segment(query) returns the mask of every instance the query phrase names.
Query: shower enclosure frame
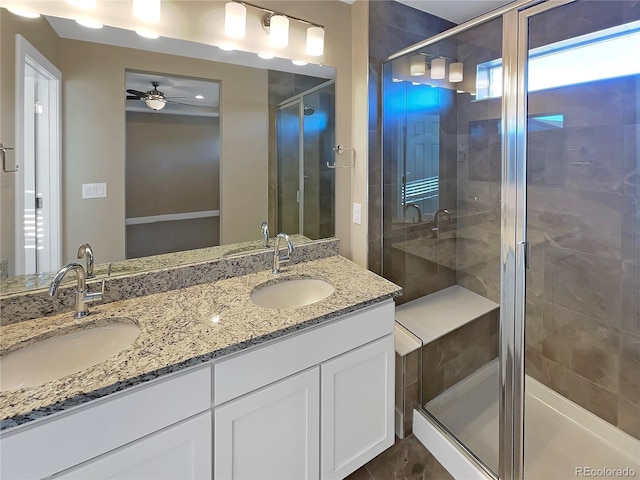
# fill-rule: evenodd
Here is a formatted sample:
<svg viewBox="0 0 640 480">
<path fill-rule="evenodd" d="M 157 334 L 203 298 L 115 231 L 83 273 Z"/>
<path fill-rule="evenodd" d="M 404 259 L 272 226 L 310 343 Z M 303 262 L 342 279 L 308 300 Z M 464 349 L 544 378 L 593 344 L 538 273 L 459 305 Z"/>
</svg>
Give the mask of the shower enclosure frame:
<svg viewBox="0 0 640 480">
<path fill-rule="evenodd" d="M 304 146 L 304 120 L 305 112 L 304 97 L 335 84 L 335 79 L 331 79 L 285 100 L 276 105 L 276 115 L 283 110 L 293 106 L 297 106 L 299 123 L 298 130 L 298 163 L 299 167 L 298 184 L 298 217 L 300 233 L 303 234 L 304 226 L 305 173 L 304 168 L 305 163 Z M 281 207 L 276 208 L 276 215 L 275 224 L 278 225 Z M 276 177 L 280 166 L 280 161 L 276 150 Z M 276 145 L 278 141 L 276 132 Z M 278 196 L 276 192 L 276 203 Z"/>
<path fill-rule="evenodd" d="M 527 100 L 528 18 L 548 10 L 572 3 L 577 0 L 518 0 L 397 52 L 382 61 L 386 63 L 459 34 L 491 20 L 502 17 L 503 21 L 502 53 L 503 71 L 502 119 L 501 234 L 502 241 L 500 263 L 501 278 L 500 287 L 499 355 L 499 479 L 504 480 L 518 480 L 524 477 L 524 405 L 525 371 L 524 359 L 525 301 L 525 282 L 528 246 L 527 239 L 526 170 Z M 422 408 L 419 411 L 457 451 L 463 457 L 490 478 L 497 478 L 495 474 L 429 412 Z M 384 132 L 381 139 L 384 143 Z"/>
</svg>

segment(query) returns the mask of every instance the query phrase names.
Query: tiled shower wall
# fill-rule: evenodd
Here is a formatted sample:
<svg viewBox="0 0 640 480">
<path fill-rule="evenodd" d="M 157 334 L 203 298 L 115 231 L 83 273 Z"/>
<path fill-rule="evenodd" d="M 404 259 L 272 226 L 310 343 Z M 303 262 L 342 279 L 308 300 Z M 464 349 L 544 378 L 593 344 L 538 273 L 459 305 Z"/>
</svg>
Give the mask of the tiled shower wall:
<svg viewBox="0 0 640 480">
<path fill-rule="evenodd" d="M 382 61 L 392 54 L 408 46 L 423 40 L 454 26 L 451 22 L 393 1 L 385 0 L 369 1 L 369 131 L 369 189 L 368 196 L 369 200 L 368 255 L 368 268 L 377 273 L 382 274 L 382 185 L 383 181 L 381 133 L 382 125 L 381 99 L 379 92 L 382 75 Z"/>
</svg>

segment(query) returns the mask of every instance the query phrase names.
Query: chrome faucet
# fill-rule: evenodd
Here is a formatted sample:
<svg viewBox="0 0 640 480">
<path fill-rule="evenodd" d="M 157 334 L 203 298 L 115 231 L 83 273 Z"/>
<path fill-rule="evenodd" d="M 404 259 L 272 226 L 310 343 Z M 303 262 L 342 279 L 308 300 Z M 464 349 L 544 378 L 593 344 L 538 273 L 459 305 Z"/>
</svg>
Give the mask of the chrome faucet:
<svg viewBox="0 0 640 480">
<path fill-rule="evenodd" d="M 93 293 L 89 294 L 86 285 L 86 273 L 82 265 L 75 263 L 71 263 L 64 266 L 57 272 L 52 281 L 49 290 L 50 297 L 57 297 L 60 284 L 67 273 L 73 271 L 76 273 L 77 283 L 75 290 L 75 318 L 82 318 L 89 314 L 87 303 L 103 299 L 101 298 L 104 291 L 104 281 L 102 285 L 102 291 L 98 293 Z"/>
<path fill-rule="evenodd" d="M 406 215 L 407 210 L 411 207 L 412 207 L 416 209 L 418 215 L 417 219 L 417 223 L 421 223 L 422 219 L 422 214 L 421 210 L 417 204 L 416 203 L 412 203 L 410 204 L 406 204 L 405 203 L 403 212 L 406 217 Z"/>
<path fill-rule="evenodd" d="M 272 273 L 276 274 L 280 273 L 280 264 L 288 262 L 293 251 L 293 245 L 288 235 L 284 233 L 279 233 L 276 237 L 274 242 L 275 246 L 274 251 Z M 281 239 L 285 239 L 287 243 L 288 253 L 286 256 L 282 257 L 280 256 L 279 247 Z"/>
<path fill-rule="evenodd" d="M 94 278 L 94 256 L 92 246 L 88 243 L 83 243 L 78 249 L 77 254 L 77 258 L 80 259 L 85 258 L 86 270 L 86 278 Z"/>
<path fill-rule="evenodd" d="M 432 231 L 432 238 L 438 238 L 439 234 L 440 226 L 440 214 L 444 214 L 451 224 L 452 221 L 450 212 L 446 209 L 438 209 L 434 215 Z"/>
<path fill-rule="evenodd" d="M 264 239 L 264 246 L 265 248 L 269 248 L 269 229 L 268 224 L 265 220 L 261 225 L 262 232 Z"/>
</svg>

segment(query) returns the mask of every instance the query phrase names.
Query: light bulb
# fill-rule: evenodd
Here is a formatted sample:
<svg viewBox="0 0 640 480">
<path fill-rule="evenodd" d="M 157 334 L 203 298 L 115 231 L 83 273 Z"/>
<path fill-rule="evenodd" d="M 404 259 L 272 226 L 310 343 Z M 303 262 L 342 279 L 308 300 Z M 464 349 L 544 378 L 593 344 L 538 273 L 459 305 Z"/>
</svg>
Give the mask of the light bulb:
<svg viewBox="0 0 640 480">
<path fill-rule="evenodd" d="M 431 79 L 445 79 L 446 62 L 445 58 L 436 58 L 431 61 Z"/>
<path fill-rule="evenodd" d="M 306 48 L 306 54 L 313 56 L 319 56 L 323 55 L 324 49 L 324 29 L 320 27 L 312 26 L 307 29 Z"/>
<path fill-rule="evenodd" d="M 288 17 L 281 15 L 272 15 L 270 18 L 270 43 L 273 47 L 280 48 L 288 46 L 289 21 Z"/>
<path fill-rule="evenodd" d="M 454 83 L 463 81 L 463 62 L 457 62 L 455 63 L 451 63 L 449 69 L 449 82 Z"/>
<path fill-rule="evenodd" d="M 159 23 L 161 15 L 161 0 L 133 0 L 133 14 L 135 18 L 147 23 Z"/>
<path fill-rule="evenodd" d="M 228 2 L 225 6 L 225 25 L 224 29 L 225 35 L 229 37 L 229 38 L 240 39 L 244 38 L 246 33 L 246 7 L 240 3 L 234 2 Z"/>
<path fill-rule="evenodd" d="M 410 63 L 410 76 L 421 76 L 425 74 L 426 70 L 425 57 L 422 55 L 412 55 Z"/>
</svg>

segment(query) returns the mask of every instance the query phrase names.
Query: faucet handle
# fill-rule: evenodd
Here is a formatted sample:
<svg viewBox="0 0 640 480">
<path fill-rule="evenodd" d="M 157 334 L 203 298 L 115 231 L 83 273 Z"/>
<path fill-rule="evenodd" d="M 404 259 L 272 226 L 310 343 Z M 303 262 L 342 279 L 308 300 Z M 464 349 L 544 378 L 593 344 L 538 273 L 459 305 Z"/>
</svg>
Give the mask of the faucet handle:
<svg viewBox="0 0 640 480">
<path fill-rule="evenodd" d="M 84 301 L 86 302 L 90 302 L 102 300 L 105 290 L 105 283 L 106 279 L 104 279 L 100 282 L 101 284 L 101 288 L 99 292 L 92 293 L 88 293 L 88 290 L 84 295 Z"/>
</svg>

